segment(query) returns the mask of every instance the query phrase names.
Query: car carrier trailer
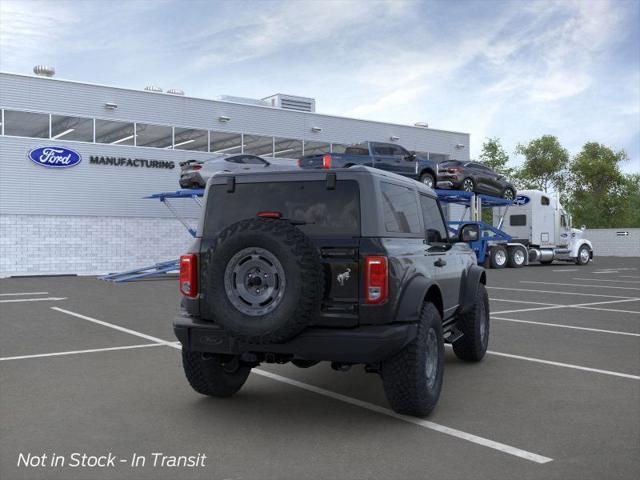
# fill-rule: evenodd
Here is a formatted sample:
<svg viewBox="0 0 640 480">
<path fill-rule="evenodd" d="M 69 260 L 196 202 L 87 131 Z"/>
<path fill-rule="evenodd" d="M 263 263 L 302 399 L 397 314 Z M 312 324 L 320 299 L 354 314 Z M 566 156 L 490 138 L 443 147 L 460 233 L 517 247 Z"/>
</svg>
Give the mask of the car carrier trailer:
<svg viewBox="0 0 640 480">
<path fill-rule="evenodd" d="M 463 206 L 459 221 L 449 218 L 449 228 L 456 236 L 459 225 L 472 223 L 478 226 L 478 239 L 468 242 L 475 252 L 479 263 L 492 268 L 502 268 L 507 267 L 518 268 L 534 262 L 549 264 L 556 260 L 584 265 L 593 259 L 593 248 L 591 242 L 584 238 L 585 228 L 577 229 L 571 227 L 571 217 L 556 199 L 543 192 L 535 190 L 521 191 L 513 201 L 502 198 L 470 192 L 449 190 L 435 190 L 442 204 Z M 482 220 L 482 209 L 492 209 L 492 225 Z"/>
</svg>

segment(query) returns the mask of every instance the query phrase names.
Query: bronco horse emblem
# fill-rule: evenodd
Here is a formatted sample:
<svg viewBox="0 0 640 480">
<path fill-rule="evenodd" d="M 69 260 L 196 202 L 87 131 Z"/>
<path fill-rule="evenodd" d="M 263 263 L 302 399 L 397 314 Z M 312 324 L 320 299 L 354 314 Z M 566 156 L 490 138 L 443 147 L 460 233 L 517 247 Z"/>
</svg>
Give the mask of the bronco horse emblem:
<svg viewBox="0 0 640 480">
<path fill-rule="evenodd" d="M 344 284 L 348 279 L 349 281 L 351 269 L 347 268 L 345 272 L 338 274 L 336 278 L 340 286 L 344 286 Z"/>
</svg>

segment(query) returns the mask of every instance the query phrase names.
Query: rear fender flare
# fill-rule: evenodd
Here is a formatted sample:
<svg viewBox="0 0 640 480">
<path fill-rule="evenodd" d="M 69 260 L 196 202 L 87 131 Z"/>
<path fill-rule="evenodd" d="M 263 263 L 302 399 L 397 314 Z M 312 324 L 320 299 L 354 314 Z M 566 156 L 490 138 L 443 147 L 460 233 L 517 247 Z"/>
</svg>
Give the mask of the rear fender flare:
<svg viewBox="0 0 640 480">
<path fill-rule="evenodd" d="M 442 298 L 440 289 L 434 280 L 419 275 L 412 278 L 403 290 L 396 312 L 395 319 L 396 322 L 418 322 L 421 312 L 422 306 L 425 301 L 427 294 L 431 288 L 437 289 L 437 294 L 440 300 L 438 306 L 438 301 L 434 302 L 442 315 L 443 311 Z"/>
<path fill-rule="evenodd" d="M 463 279 L 463 284 L 461 290 L 460 307 L 458 313 L 462 314 L 467 313 L 472 309 L 475 301 L 478 285 L 482 283 L 482 284 L 486 285 L 486 273 L 484 268 L 475 265 L 470 267 Z"/>
</svg>

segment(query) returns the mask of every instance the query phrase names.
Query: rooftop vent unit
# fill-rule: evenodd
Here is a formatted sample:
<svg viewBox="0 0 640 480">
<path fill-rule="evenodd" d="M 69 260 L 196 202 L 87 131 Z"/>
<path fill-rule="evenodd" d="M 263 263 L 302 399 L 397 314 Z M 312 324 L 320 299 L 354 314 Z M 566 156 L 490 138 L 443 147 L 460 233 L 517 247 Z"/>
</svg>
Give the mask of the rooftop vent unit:
<svg viewBox="0 0 640 480">
<path fill-rule="evenodd" d="M 169 89 L 168 91 L 167 89 L 167 94 L 182 96 L 186 95 L 185 94 L 185 92 L 183 90 L 179 89 Z"/>
<path fill-rule="evenodd" d="M 269 103 L 262 100 L 249 98 L 245 97 L 241 97 L 226 95 L 221 95 L 215 99 L 222 101 L 242 104 L 262 106 L 269 106 Z"/>
<path fill-rule="evenodd" d="M 160 87 L 152 85 L 149 85 L 144 88 L 145 91 L 147 91 L 159 93 L 163 92 L 163 89 Z"/>
<path fill-rule="evenodd" d="M 55 74 L 55 68 L 50 66 L 40 65 L 36 65 L 33 69 L 34 74 L 38 76 L 49 77 L 53 77 Z"/>
<path fill-rule="evenodd" d="M 269 105 L 274 107 L 304 112 L 315 112 L 315 99 L 311 98 L 282 94 L 277 94 L 264 98 L 263 100 L 268 102 Z"/>
</svg>

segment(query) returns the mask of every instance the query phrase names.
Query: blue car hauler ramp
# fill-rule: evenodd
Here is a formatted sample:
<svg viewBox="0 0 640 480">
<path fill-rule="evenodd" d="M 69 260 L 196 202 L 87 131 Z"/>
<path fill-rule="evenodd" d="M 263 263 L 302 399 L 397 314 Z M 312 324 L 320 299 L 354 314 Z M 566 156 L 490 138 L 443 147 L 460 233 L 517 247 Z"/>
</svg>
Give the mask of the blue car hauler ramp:
<svg viewBox="0 0 640 480">
<path fill-rule="evenodd" d="M 456 235 L 460 226 L 466 224 L 474 224 L 478 225 L 480 232 L 480 236 L 477 240 L 469 242 L 470 247 L 474 250 L 479 264 L 483 264 L 487 258 L 490 247 L 497 244 L 507 244 L 513 238 L 502 230 L 503 221 L 509 206 L 513 204 L 514 201 L 498 197 L 471 192 L 452 190 L 441 190 L 439 189 L 435 191 L 441 203 L 457 204 L 465 207 L 463 213 L 459 221 L 449 220 L 449 230 Z M 496 208 L 498 207 L 506 207 L 502 215 L 498 226 L 495 227 L 482 221 L 482 208 Z M 467 213 L 470 210 L 470 220 L 463 220 Z"/>
<path fill-rule="evenodd" d="M 108 274 L 98 278 L 106 281 L 123 282 L 156 276 L 174 272 L 179 270 L 179 260 L 175 259 L 157 263 L 149 266 L 136 268 L 128 271 Z M 150 195 L 143 198 L 150 199 L 159 199 L 169 210 L 178 221 L 185 227 L 192 237 L 196 237 L 196 229 L 191 226 L 175 207 L 172 203 L 173 200 L 180 199 L 191 199 L 202 209 L 202 203 L 200 199 L 204 193 L 204 189 L 186 189 L 172 192 L 163 192 Z"/>
</svg>

